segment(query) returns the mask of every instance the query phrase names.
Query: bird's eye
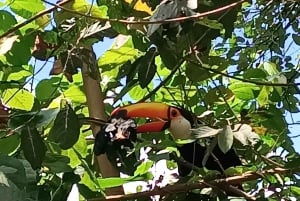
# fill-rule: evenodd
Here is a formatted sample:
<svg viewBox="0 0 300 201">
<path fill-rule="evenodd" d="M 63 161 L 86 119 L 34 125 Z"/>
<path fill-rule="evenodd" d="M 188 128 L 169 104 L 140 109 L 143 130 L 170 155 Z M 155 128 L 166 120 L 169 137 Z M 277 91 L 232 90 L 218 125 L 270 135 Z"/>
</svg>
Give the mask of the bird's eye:
<svg viewBox="0 0 300 201">
<path fill-rule="evenodd" d="M 172 111 L 171 109 L 171 115 L 172 117 L 176 117 L 177 116 L 177 112 L 174 108 Z"/>
</svg>

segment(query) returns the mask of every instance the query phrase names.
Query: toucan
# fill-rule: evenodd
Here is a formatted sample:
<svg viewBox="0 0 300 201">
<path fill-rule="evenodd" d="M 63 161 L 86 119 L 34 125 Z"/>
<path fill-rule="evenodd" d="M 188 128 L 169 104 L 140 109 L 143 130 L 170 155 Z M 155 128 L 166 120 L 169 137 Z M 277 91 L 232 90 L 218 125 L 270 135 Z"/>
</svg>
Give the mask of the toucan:
<svg viewBox="0 0 300 201">
<path fill-rule="evenodd" d="M 168 129 L 174 140 L 188 140 L 190 143 L 180 144 L 177 146 L 182 158 L 186 161 L 200 168 L 205 167 L 210 170 L 216 170 L 222 173 L 227 168 L 241 165 L 241 161 L 233 148 L 224 154 L 217 145 L 213 148 L 212 153 L 208 158 L 204 166 L 202 162 L 206 152 L 207 148 L 196 141 L 198 140 L 193 140 L 191 130 L 195 125 L 195 119 L 192 113 L 182 108 L 168 105 L 169 104 L 154 102 L 150 102 L 148 103 L 138 103 L 117 108 L 111 113 L 111 117 L 122 117 L 123 119 L 144 118 L 148 118 L 152 121 L 141 125 L 137 125 L 135 129 L 137 133 L 156 132 L 160 132 L 166 129 Z M 190 167 L 178 163 L 178 169 L 179 175 L 184 176 L 188 175 L 191 171 Z"/>
</svg>

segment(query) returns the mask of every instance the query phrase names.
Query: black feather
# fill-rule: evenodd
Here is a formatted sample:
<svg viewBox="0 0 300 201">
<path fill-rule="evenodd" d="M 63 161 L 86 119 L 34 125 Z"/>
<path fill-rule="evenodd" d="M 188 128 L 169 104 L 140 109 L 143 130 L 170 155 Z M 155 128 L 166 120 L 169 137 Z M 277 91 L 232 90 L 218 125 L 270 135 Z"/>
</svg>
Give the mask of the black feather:
<svg viewBox="0 0 300 201">
<path fill-rule="evenodd" d="M 226 169 L 230 167 L 237 166 L 241 165 L 241 162 L 234 149 L 230 149 L 225 155 L 220 149 L 217 145 L 213 150 L 213 154 L 214 154 L 222 166 L 221 168 L 220 166 L 212 155 L 210 155 L 205 165 L 206 168 L 210 170 L 216 170 L 222 173 L 223 173 L 222 167 L 225 171 L 225 169 Z M 202 162 L 206 152 L 206 147 L 202 146 L 198 143 L 197 142 L 193 142 L 193 143 L 184 144 L 183 146 L 179 146 L 178 149 L 180 153 L 182 158 L 188 162 L 196 166 L 201 168 L 203 167 Z M 184 165 L 178 164 L 179 175 L 184 176 L 188 175 L 190 173 L 191 169 Z"/>
</svg>

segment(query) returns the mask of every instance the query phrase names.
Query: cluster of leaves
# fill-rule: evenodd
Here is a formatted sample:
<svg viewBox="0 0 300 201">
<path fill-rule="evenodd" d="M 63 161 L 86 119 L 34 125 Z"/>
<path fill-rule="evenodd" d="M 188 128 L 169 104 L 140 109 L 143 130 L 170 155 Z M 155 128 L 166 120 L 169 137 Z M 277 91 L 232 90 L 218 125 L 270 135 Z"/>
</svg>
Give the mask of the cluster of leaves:
<svg viewBox="0 0 300 201">
<path fill-rule="evenodd" d="M 176 153 L 176 145 L 166 133 L 154 135 L 138 135 L 139 140 L 132 154 L 139 158 L 140 148 L 152 147 L 148 154 L 148 162 L 134 164 L 129 158 L 122 158 L 124 164 L 131 164 L 122 172 L 133 173 L 129 178 L 98 178 L 93 163 L 92 143 L 86 142 L 85 137 L 91 134 L 89 127 L 83 124 L 83 116 L 89 116 L 79 68 L 86 62 L 89 66 L 88 74 L 93 78 L 100 70 L 103 93 L 113 97 L 113 103 L 106 104 L 107 113 L 120 102 L 155 101 L 184 107 L 198 115 L 210 109 L 214 112 L 212 124 L 220 129 L 229 121 L 233 124 L 248 124 L 262 139 L 253 147 L 234 142 L 234 146 L 246 166 L 231 169 L 229 174 L 237 174 L 250 170 L 259 171 L 277 166 L 293 169 L 298 167 L 299 156 L 293 146 L 285 117 L 286 113 L 298 113 L 298 86 L 295 81 L 299 76 L 295 53 L 291 47 L 298 49 L 300 44 L 299 29 L 299 18 L 300 6 L 298 2 L 256 1 L 252 4 L 247 3 L 237 4 L 220 12 L 215 12 L 201 18 L 169 23 L 151 24 L 143 23 L 130 25 L 130 20 L 162 21 L 171 18 L 183 17 L 214 10 L 236 2 L 232 0 L 218 1 L 166 1 L 160 5 L 160 1 L 97 0 L 98 7 L 83 0 L 75 0 L 63 5 L 64 9 L 53 10 L 52 15 L 44 15 L 7 34 L 19 21 L 28 19 L 47 8 L 42 2 L 34 0 L 28 1 L 16 0 L 0 3 L 0 15 L 4 22 L 0 26 L 0 92 L 1 96 L 0 113 L 0 171 L 1 195 L 6 196 L 7 200 L 66 200 L 73 184 L 77 184 L 80 194 L 85 199 L 103 196 L 104 189 L 137 180 L 148 180 L 154 177 L 149 171 L 156 162 L 166 158 L 169 169 L 175 168 L 168 154 L 157 154 L 159 150 L 165 149 L 170 153 Z M 243 184 L 244 190 L 249 191 L 257 197 L 264 197 L 262 189 L 271 193 L 268 199 L 300 197 L 299 180 L 294 173 L 286 175 L 267 175 L 259 181 L 250 181 Z M 94 53 L 88 48 L 94 43 L 102 40 L 106 37 L 115 39 L 114 46 L 99 58 L 97 66 Z M 52 77 L 36 82 L 37 65 L 36 59 L 45 61 L 41 68 L 45 68 L 47 62 L 53 60 Z M 178 194 L 165 199 L 186 200 L 185 194 Z M 198 175 L 184 180 L 192 182 L 198 179 Z M 10 115 L 8 119 L 4 105 L 8 106 Z M 104 19 L 116 19 L 107 24 Z M 197 7 L 190 6 L 190 2 L 196 2 Z M 123 19 L 129 19 L 126 24 Z"/>
</svg>

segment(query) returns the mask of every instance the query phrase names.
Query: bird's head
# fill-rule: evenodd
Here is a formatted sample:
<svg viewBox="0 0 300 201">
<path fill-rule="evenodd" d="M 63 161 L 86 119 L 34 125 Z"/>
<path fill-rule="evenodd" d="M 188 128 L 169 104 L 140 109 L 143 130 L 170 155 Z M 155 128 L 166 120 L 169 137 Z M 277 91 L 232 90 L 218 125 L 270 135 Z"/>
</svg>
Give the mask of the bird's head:
<svg viewBox="0 0 300 201">
<path fill-rule="evenodd" d="M 160 132 L 168 128 L 172 136 L 176 140 L 181 139 L 179 140 L 191 139 L 191 129 L 194 123 L 193 117 L 191 113 L 184 109 L 172 106 L 162 103 L 154 103 L 138 103 L 117 108 L 112 112 L 111 116 L 126 118 L 147 118 L 151 119 L 151 121 L 142 125 L 137 125 L 137 132 L 143 133 L 148 132 Z"/>
</svg>

